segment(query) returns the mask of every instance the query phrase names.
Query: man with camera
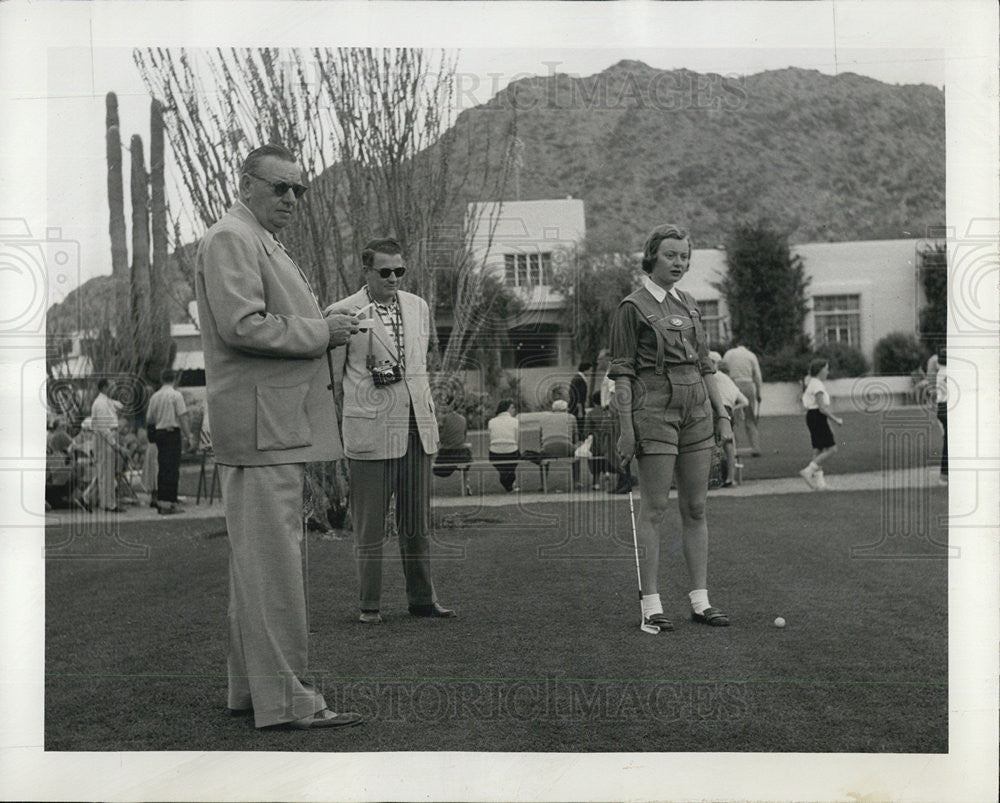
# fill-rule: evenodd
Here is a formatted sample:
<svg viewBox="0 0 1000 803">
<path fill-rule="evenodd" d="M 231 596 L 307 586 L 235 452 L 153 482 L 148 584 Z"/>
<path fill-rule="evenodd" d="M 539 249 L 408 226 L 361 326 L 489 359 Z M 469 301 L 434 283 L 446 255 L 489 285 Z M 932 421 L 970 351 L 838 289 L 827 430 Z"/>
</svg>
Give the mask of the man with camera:
<svg viewBox="0 0 1000 803">
<path fill-rule="evenodd" d="M 360 331 L 334 352 L 335 375 L 341 402 L 344 451 L 349 460 L 351 512 L 356 536 L 360 584 L 360 621 L 367 624 L 380 624 L 382 560 L 386 516 L 391 495 L 395 492 L 395 511 L 410 614 L 418 617 L 453 618 L 456 613 L 438 604 L 431 576 L 430 547 L 430 503 L 432 460 L 440 444 L 427 372 L 430 320 L 427 303 L 418 296 L 398 289 L 405 270 L 400 243 L 390 237 L 369 241 L 361 256 L 366 284 L 360 291 L 328 307 L 326 314 L 347 313 L 356 317 Z"/>
</svg>

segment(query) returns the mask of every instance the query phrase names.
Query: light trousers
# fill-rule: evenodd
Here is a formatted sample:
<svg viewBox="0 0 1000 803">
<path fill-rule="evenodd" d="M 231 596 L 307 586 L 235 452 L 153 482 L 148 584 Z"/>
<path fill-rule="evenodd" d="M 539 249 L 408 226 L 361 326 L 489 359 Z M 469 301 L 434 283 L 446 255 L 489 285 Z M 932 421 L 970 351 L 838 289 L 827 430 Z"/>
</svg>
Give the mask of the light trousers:
<svg viewBox="0 0 1000 803">
<path fill-rule="evenodd" d="M 304 463 L 268 466 L 238 467 L 219 465 L 230 548 L 229 573 L 229 595 L 228 708 L 235 709 L 253 708 L 256 727 L 264 727 L 307 717 L 327 707 L 322 694 L 302 678 L 307 669 L 308 637 L 302 558 Z"/>
<path fill-rule="evenodd" d="M 749 405 L 736 411 L 737 421 L 732 422 L 734 431 L 739 421 L 743 423 L 752 452 L 760 452 L 760 446 L 758 429 L 759 405 L 757 398 L 757 389 L 753 381 L 736 380 L 735 383 L 740 391 L 748 398 Z"/>
<path fill-rule="evenodd" d="M 107 430 L 95 430 L 94 438 L 95 469 L 99 501 L 99 505 L 107 510 L 117 507 L 117 482 L 116 477 L 117 457 L 115 446 L 117 439 L 117 431 Z"/>
</svg>

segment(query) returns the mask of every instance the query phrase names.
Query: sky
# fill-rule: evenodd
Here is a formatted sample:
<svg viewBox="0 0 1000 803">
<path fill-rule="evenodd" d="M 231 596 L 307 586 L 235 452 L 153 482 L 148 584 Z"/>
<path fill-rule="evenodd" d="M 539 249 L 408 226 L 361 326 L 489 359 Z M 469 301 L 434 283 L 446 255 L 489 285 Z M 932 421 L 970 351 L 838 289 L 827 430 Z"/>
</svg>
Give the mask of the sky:
<svg viewBox="0 0 1000 803">
<path fill-rule="evenodd" d="M 149 95 L 134 64 L 131 48 L 56 48 L 49 50 L 48 137 L 47 179 L 50 226 L 60 228 L 62 238 L 79 243 L 79 273 L 61 286 L 64 292 L 94 276 L 110 274 L 104 124 L 106 92 L 114 91 L 118 98 L 124 147 L 133 133 L 142 136 L 148 164 L 149 130 Z M 556 72 L 582 76 L 593 75 L 624 59 L 639 60 L 659 69 L 689 69 L 697 72 L 742 75 L 792 66 L 817 70 L 830 75 L 851 71 L 893 84 L 924 83 L 944 87 L 944 57 L 940 49 L 888 48 L 843 48 L 820 46 L 813 48 L 714 47 L 642 48 L 604 47 L 463 48 L 456 50 L 458 78 L 456 112 L 486 102 L 509 82 L 530 75 L 548 75 Z M 129 156 L 125 154 L 126 225 L 131 226 L 128 185 Z M 176 204 L 181 189 L 168 178 L 167 196 Z"/>
</svg>

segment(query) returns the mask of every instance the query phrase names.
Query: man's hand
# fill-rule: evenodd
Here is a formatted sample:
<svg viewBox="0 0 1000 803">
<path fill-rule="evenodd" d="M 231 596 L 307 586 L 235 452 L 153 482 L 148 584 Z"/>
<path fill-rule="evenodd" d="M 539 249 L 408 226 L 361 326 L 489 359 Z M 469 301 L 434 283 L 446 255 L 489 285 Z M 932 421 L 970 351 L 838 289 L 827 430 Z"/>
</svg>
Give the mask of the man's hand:
<svg viewBox="0 0 1000 803">
<path fill-rule="evenodd" d="M 328 324 L 330 336 L 330 346 L 334 347 L 345 344 L 351 336 L 359 331 L 357 319 L 350 315 L 337 313 L 333 313 L 326 316 L 325 320 Z"/>
</svg>

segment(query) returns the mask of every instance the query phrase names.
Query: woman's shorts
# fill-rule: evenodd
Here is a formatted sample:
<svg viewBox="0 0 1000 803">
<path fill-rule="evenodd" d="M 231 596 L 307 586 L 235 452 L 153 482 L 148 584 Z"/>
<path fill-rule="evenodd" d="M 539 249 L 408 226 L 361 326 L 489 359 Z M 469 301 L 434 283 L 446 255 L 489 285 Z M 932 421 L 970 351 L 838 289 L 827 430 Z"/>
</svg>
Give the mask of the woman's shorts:
<svg viewBox="0 0 1000 803">
<path fill-rule="evenodd" d="M 674 455 L 712 448 L 715 442 L 712 410 L 706 387 L 697 366 L 667 366 L 663 376 L 651 370 L 641 372 L 635 385 L 635 399 L 632 418 L 636 436 L 637 455 Z"/>
<path fill-rule="evenodd" d="M 811 443 L 813 448 L 823 450 L 834 446 L 835 442 L 827 417 L 818 409 L 807 410 L 806 421 L 811 437 Z"/>
</svg>

